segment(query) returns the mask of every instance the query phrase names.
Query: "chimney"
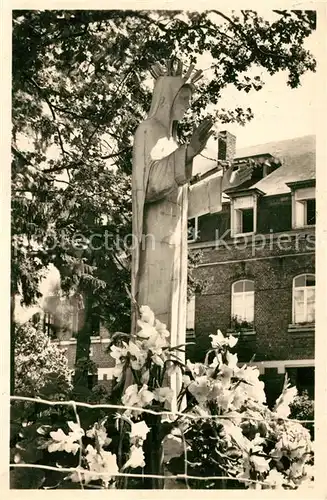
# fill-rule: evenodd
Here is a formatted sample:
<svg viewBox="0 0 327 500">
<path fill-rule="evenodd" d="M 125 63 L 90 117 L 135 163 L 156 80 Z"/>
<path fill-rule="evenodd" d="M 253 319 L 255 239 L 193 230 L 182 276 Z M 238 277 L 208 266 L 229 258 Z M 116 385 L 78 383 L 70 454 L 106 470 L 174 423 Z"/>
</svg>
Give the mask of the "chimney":
<svg viewBox="0 0 327 500">
<path fill-rule="evenodd" d="M 223 160 L 232 162 L 234 160 L 236 152 L 236 136 L 227 131 L 220 131 L 218 137 L 218 160 Z"/>
</svg>

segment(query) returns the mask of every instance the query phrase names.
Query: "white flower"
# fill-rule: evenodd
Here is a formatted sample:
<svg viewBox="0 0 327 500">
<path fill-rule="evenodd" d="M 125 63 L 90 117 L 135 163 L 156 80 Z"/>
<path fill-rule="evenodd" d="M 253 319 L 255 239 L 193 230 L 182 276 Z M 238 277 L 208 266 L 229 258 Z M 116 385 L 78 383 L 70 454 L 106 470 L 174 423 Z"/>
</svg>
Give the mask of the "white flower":
<svg viewBox="0 0 327 500">
<path fill-rule="evenodd" d="M 232 401 L 233 401 L 234 395 L 233 391 L 227 389 L 223 389 L 218 395 L 216 398 L 216 400 L 218 407 L 224 411 L 227 411 L 231 405 Z"/>
<path fill-rule="evenodd" d="M 108 438 L 106 430 L 104 426 L 104 425 L 95 424 L 93 427 L 86 432 L 86 436 L 91 438 L 95 438 L 96 437 L 100 446 L 101 447 L 106 446 L 110 444 L 112 440 Z"/>
<path fill-rule="evenodd" d="M 187 369 L 194 375 L 192 376 L 201 376 L 206 375 L 207 371 L 207 367 L 204 364 L 200 363 L 191 363 L 190 360 L 187 360 L 186 365 Z"/>
<path fill-rule="evenodd" d="M 237 368 L 238 359 L 237 354 L 233 354 L 229 352 L 226 353 L 226 357 L 228 364 L 228 366 L 233 369 Z"/>
<path fill-rule="evenodd" d="M 227 389 L 228 388 L 230 388 L 231 382 L 231 378 L 233 377 L 234 371 L 229 365 L 222 364 L 220 367 L 219 374 L 219 375 L 221 379 L 222 386 Z"/>
<path fill-rule="evenodd" d="M 164 366 L 164 361 L 161 356 L 157 355 L 159 354 L 154 354 L 151 358 L 154 363 L 159 366 L 162 367 Z"/>
<path fill-rule="evenodd" d="M 112 345 L 110 348 L 110 356 L 117 361 L 116 362 L 116 363 L 120 362 L 121 358 L 125 358 L 126 357 L 128 352 L 127 347 L 127 345 L 124 341 L 123 343 L 123 347 L 119 347 L 115 345 Z"/>
<path fill-rule="evenodd" d="M 67 436 L 61 428 L 56 431 L 50 432 L 50 436 L 52 440 L 48 442 L 48 452 L 51 453 L 59 451 L 64 451 L 68 453 L 72 453 L 75 455 L 78 450 L 80 445 L 74 441 L 79 441 L 84 434 L 84 430 L 77 424 L 69 420 L 68 425 L 72 430 Z"/>
<path fill-rule="evenodd" d="M 137 322 L 138 326 L 142 329 L 138 332 L 137 331 L 137 336 L 144 339 L 147 339 L 153 336 L 155 336 L 157 335 L 157 331 L 153 325 L 147 323 L 140 320 L 138 320 Z"/>
<path fill-rule="evenodd" d="M 92 472 L 101 473 L 101 477 L 97 474 L 85 474 L 85 482 L 87 482 L 101 478 L 106 485 L 114 475 L 118 473 L 118 468 L 117 463 L 116 456 L 110 452 L 102 450 L 100 455 L 90 444 L 86 448 L 87 453 L 85 457 L 88 463 L 89 469 Z"/>
<path fill-rule="evenodd" d="M 164 388 L 158 388 L 154 390 L 154 398 L 160 402 L 166 402 L 171 403 L 173 398 L 174 392 L 171 388 L 167 387 L 162 387 Z"/>
<path fill-rule="evenodd" d="M 199 404 L 200 403 L 205 403 L 211 390 L 211 382 L 205 374 L 204 376 L 200 376 L 190 383 L 188 387 L 189 392 L 195 397 Z"/>
<path fill-rule="evenodd" d="M 145 421 L 139 421 L 141 422 L 133 423 L 132 423 L 131 427 L 130 436 L 131 438 L 136 437 L 138 437 L 144 440 L 146 439 L 146 436 L 147 434 L 150 430 Z"/>
<path fill-rule="evenodd" d="M 124 470 L 129 467 L 134 468 L 140 467 L 144 467 L 145 465 L 145 459 L 143 450 L 141 447 L 137 447 L 133 445 L 130 450 L 130 455 L 128 460 L 121 469 Z"/>
<path fill-rule="evenodd" d="M 128 345 L 128 350 L 131 355 L 130 363 L 132 368 L 135 370 L 140 370 L 145 363 L 147 356 L 147 352 L 142 349 L 141 348 L 138 341 L 134 342 L 130 341 Z"/>
<path fill-rule="evenodd" d="M 260 473 L 263 473 L 269 470 L 269 461 L 272 459 L 268 459 L 268 460 L 263 457 L 255 455 L 252 455 L 250 458 L 250 462 L 251 462 L 255 470 Z"/>
<path fill-rule="evenodd" d="M 219 329 L 218 329 L 216 335 L 210 335 L 210 336 L 212 339 L 211 343 L 212 347 L 212 348 L 216 349 L 220 347 L 225 344 L 226 344 L 227 340 Z"/>
<path fill-rule="evenodd" d="M 278 399 L 277 399 L 274 411 L 281 418 L 286 418 L 289 416 L 290 412 L 290 405 L 293 401 L 295 397 L 297 394 L 297 389 L 296 387 L 292 387 L 284 390 Z"/>
<path fill-rule="evenodd" d="M 289 472 L 292 477 L 292 478 L 296 478 L 301 477 L 304 473 L 304 460 L 299 460 L 292 463 L 289 469 Z"/>
<path fill-rule="evenodd" d="M 149 337 L 144 341 L 143 345 L 146 349 L 151 350 L 152 353 L 158 355 L 162 354 L 162 348 L 167 347 L 169 344 L 166 338 L 161 336 L 156 330 L 154 330 L 154 334 Z"/>
<path fill-rule="evenodd" d="M 232 335 L 229 335 L 228 340 L 229 347 L 232 348 L 237 344 L 238 340 L 237 338 Z"/>
<path fill-rule="evenodd" d="M 122 398 L 122 401 L 123 405 L 128 406 L 135 406 L 139 403 L 138 392 L 138 388 L 137 384 L 133 384 L 133 385 L 128 386 Z"/>
<path fill-rule="evenodd" d="M 154 326 L 155 320 L 155 316 L 153 312 L 150 308 L 149 306 L 142 305 L 140 308 L 141 317 L 141 321 L 145 323 L 148 323 L 149 325 Z"/>
<path fill-rule="evenodd" d="M 155 327 L 158 333 L 163 337 L 169 337 L 170 335 L 170 334 L 166 327 L 166 324 L 163 323 L 156 319 L 155 323 Z"/>
<path fill-rule="evenodd" d="M 84 431 L 77 422 L 69 421 L 67 423 L 72 432 L 69 433 L 70 437 L 75 439 L 75 440 L 79 439 L 84 435 Z"/>
<path fill-rule="evenodd" d="M 274 468 L 275 469 L 271 469 L 268 475 L 265 480 L 265 482 L 269 484 L 271 487 L 278 488 L 282 488 L 285 481 L 283 474 L 280 472 L 279 472 Z"/>
<path fill-rule="evenodd" d="M 146 406 L 152 402 L 154 395 L 151 391 L 148 390 L 148 386 L 144 383 L 142 387 L 139 392 L 137 384 L 135 384 L 128 387 L 125 392 L 122 398 L 123 405 L 128 406 L 138 406 L 142 407 Z"/>
<path fill-rule="evenodd" d="M 150 391 L 148 390 L 148 386 L 145 384 L 144 383 L 138 394 L 141 404 L 141 406 L 146 406 L 150 404 L 154 398 L 154 394 Z"/>
</svg>

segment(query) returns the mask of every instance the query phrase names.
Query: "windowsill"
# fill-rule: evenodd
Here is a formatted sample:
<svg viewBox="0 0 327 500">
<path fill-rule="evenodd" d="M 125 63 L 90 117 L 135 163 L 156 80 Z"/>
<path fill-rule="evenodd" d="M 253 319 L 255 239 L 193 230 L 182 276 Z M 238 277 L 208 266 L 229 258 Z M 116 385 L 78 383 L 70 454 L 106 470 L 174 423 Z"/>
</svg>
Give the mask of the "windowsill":
<svg viewBox="0 0 327 500">
<path fill-rule="evenodd" d="M 249 232 L 233 234 L 232 237 L 233 239 L 241 237 L 245 237 L 255 235 L 256 233 L 256 231 L 253 231 Z"/>
<path fill-rule="evenodd" d="M 291 228 L 295 231 L 301 229 L 306 229 L 315 228 L 316 226 L 316 224 L 306 224 L 304 225 L 304 224 L 302 225 L 297 227 L 293 227 Z"/>
<path fill-rule="evenodd" d="M 288 331 L 289 333 L 302 334 L 313 334 L 315 330 L 315 323 L 307 323 L 305 324 L 289 324 L 288 327 Z"/>
<path fill-rule="evenodd" d="M 236 331 L 232 329 L 228 329 L 226 333 L 231 334 L 236 337 L 248 337 L 254 336 L 256 335 L 256 331 L 252 329 Z"/>
</svg>

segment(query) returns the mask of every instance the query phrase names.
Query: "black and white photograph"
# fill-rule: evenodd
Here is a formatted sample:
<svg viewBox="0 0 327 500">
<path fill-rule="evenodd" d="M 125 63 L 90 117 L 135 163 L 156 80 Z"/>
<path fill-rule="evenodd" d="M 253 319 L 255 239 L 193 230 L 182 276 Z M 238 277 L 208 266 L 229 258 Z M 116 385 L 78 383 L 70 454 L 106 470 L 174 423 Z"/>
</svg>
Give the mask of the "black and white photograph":
<svg viewBox="0 0 327 500">
<path fill-rule="evenodd" d="M 319 64 L 327 46 L 321 35 L 327 19 L 315 4 L 280 2 L 279 8 L 267 5 L 209 2 L 202 5 L 133 3 L 67 3 L 38 2 L 38 8 L 23 2 L 6 13 L 10 48 L 6 53 L 10 92 L 3 94 L 3 105 L 10 107 L 7 123 L 9 162 L 2 167 L 8 173 L 8 238 L 10 294 L 3 314 L 9 318 L 3 336 L 8 338 L 8 350 L 3 349 L 2 365 L 7 367 L 7 411 L 8 440 L 3 444 L 8 491 L 19 490 L 213 490 L 222 495 L 233 490 L 259 490 L 258 497 L 273 490 L 277 498 L 290 492 L 303 499 L 322 496 L 316 447 L 323 446 L 323 418 L 317 416 L 323 407 L 325 370 L 321 361 L 324 322 L 317 319 L 325 309 L 326 275 L 315 252 L 324 245 L 317 230 L 323 220 L 319 196 L 327 190 L 317 165 L 327 165 L 318 149 L 326 98 L 319 101 L 324 81 Z"/>
</svg>

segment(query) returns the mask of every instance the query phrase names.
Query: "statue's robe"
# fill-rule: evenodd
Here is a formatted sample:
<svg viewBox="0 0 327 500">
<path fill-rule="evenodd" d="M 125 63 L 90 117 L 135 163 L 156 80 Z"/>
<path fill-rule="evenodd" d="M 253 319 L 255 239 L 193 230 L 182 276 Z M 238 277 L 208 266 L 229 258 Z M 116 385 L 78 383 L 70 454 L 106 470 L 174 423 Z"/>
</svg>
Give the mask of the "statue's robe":
<svg viewBox="0 0 327 500">
<path fill-rule="evenodd" d="M 132 295 L 139 306 L 146 305 L 152 309 L 158 319 L 167 325 L 170 335 L 170 346 L 175 346 L 185 343 L 187 297 L 187 218 L 221 210 L 221 176 L 210 183 L 203 182 L 190 188 L 189 183 L 192 176 L 192 162 L 186 162 L 186 145 L 178 145 L 170 132 L 173 127 L 168 126 L 173 100 L 183 83 L 180 78 L 180 84 L 168 89 L 167 82 L 161 83 L 161 88 L 154 97 L 148 119 L 139 126 L 134 137 L 132 190 L 133 200 L 133 233 L 134 239 L 132 261 Z M 180 377 L 172 376 L 171 384 L 178 394 L 181 384 Z M 132 313 L 132 330 L 136 332 L 137 309 L 134 305 Z M 164 108 L 160 115 L 160 105 L 163 101 Z M 181 361 L 184 358 L 180 352 Z"/>
</svg>

